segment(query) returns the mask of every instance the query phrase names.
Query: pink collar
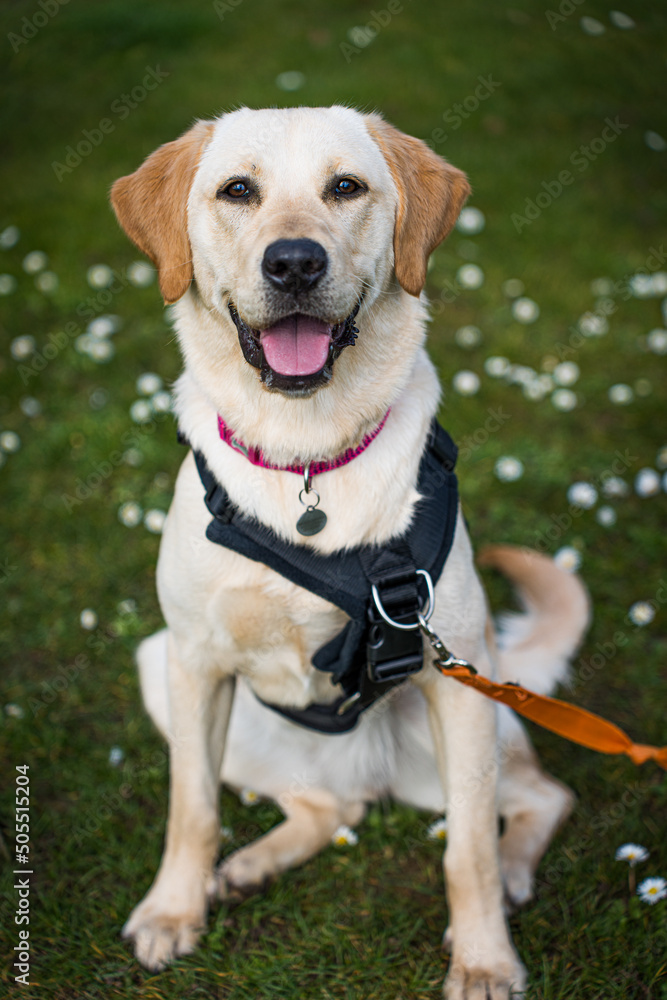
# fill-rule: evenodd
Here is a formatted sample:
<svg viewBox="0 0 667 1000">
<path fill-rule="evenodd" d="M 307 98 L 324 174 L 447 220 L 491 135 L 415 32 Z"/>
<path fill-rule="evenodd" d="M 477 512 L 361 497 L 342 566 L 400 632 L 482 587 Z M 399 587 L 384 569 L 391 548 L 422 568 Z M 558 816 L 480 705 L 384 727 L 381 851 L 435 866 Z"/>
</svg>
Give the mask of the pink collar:
<svg viewBox="0 0 667 1000">
<path fill-rule="evenodd" d="M 233 430 L 226 424 L 222 417 L 218 416 L 218 426 L 220 438 L 236 451 L 240 453 L 254 465 L 268 469 L 291 472 L 303 475 L 306 467 L 302 464 L 285 466 L 273 464 L 266 459 L 261 449 L 247 446 L 235 435 Z M 333 459 L 320 462 L 314 462 L 310 464 L 309 472 L 311 476 L 317 475 L 344 466 L 363 453 L 383 428 L 390 413 L 389 409 L 378 426 L 371 432 L 366 435 L 357 447 L 348 449 Z"/>
</svg>

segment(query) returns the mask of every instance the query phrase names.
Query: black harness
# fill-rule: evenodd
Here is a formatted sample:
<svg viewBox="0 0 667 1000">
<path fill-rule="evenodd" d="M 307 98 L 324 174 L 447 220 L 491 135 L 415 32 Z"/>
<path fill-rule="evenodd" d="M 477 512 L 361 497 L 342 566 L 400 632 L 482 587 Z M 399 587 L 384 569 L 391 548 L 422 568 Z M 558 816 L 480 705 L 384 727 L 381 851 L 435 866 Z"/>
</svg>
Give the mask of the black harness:
<svg viewBox="0 0 667 1000">
<path fill-rule="evenodd" d="M 306 543 L 296 544 L 283 540 L 270 529 L 240 512 L 211 472 L 202 453 L 194 451 L 197 468 L 206 492 L 205 502 L 213 518 L 205 533 L 208 539 L 275 570 L 284 577 L 341 608 L 350 618 L 342 631 L 313 654 L 312 665 L 331 674 L 332 682 L 339 684 L 345 693 L 330 704 L 315 704 L 299 709 L 264 703 L 293 722 L 329 735 L 351 731 L 364 711 L 422 667 L 423 648 L 420 630 L 402 631 L 389 624 L 381 615 L 373 593 L 374 589 L 387 617 L 398 623 L 414 623 L 425 602 L 425 572 L 434 583 L 438 580 L 453 542 L 458 506 L 457 480 L 454 471 L 457 449 L 447 432 L 434 419 L 420 465 L 417 488 L 422 498 L 416 505 L 411 525 L 406 533 L 380 546 L 362 546 L 322 556 Z"/>
</svg>

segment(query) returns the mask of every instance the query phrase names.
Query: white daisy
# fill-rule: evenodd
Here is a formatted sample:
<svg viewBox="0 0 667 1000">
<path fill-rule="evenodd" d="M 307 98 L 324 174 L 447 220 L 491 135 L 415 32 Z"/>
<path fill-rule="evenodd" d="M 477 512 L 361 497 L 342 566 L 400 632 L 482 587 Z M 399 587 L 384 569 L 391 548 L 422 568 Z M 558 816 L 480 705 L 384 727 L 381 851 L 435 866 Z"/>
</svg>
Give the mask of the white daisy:
<svg viewBox="0 0 667 1000">
<path fill-rule="evenodd" d="M 539 401 L 549 394 L 553 388 L 553 379 L 548 375 L 544 374 L 534 378 L 523 385 L 522 390 L 524 396 L 529 399 Z"/>
<path fill-rule="evenodd" d="M 19 705 L 15 703 L 9 703 L 5 705 L 5 713 L 9 716 L 20 719 L 24 717 L 24 709 Z"/>
<path fill-rule="evenodd" d="M 47 255 L 41 251 L 34 251 L 27 254 L 24 258 L 22 264 L 24 271 L 29 274 L 36 274 L 44 269 L 48 262 Z"/>
<path fill-rule="evenodd" d="M 567 491 L 567 499 L 572 504 L 587 510 L 593 507 L 597 501 L 598 497 L 597 491 L 593 485 L 587 482 L 580 481 L 572 484 Z"/>
<path fill-rule="evenodd" d="M 533 381 L 536 377 L 537 373 L 532 367 L 524 365 L 511 365 L 505 375 L 506 379 L 511 383 L 523 386 Z"/>
<path fill-rule="evenodd" d="M 96 362 L 105 362 L 111 359 L 115 353 L 115 348 L 112 342 L 108 340 L 93 338 L 89 344 L 87 352 L 89 357 Z"/>
<path fill-rule="evenodd" d="M 232 828 L 227 826 L 220 826 L 220 837 L 221 841 L 226 842 L 234 841 L 234 834 Z"/>
<path fill-rule="evenodd" d="M 347 35 L 350 42 L 358 48 L 365 48 L 373 41 L 377 34 L 376 30 L 369 26 L 353 26 L 348 30 Z"/>
<path fill-rule="evenodd" d="M 137 602 L 133 599 L 125 599 L 117 605 L 118 614 L 125 615 L 135 614 L 137 611 Z"/>
<path fill-rule="evenodd" d="M 17 285 L 16 279 L 13 275 L 7 274 L 0 274 L 0 295 L 9 295 L 16 289 Z"/>
<path fill-rule="evenodd" d="M 121 325 L 120 317 L 113 315 L 104 314 L 97 317 L 91 321 L 86 328 L 86 332 L 97 338 L 104 338 L 117 332 Z"/>
<path fill-rule="evenodd" d="M 507 358 L 500 356 L 491 356 L 486 359 L 484 363 L 484 369 L 486 373 L 492 377 L 497 378 L 505 376 L 510 367 L 510 363 Z"/>
<path fill-rule="evenodd" d="M 478 327 L 471 325 L 467 325 L 458 329 L 455 334 L 455 342 L 461 347 L 468 349 L 474 348 L 481 342 L 482 336 L 481 332 Z"/>
<path fill-rule="evenodd" d="M 646 145 L 651 149 L 658 152 L 661 152 L 667 149 L 667 140 L 664 139 L 663 136 L 656 132 L 648 129 L 644 134 L 644 140 Z"/>
<path fill-rule="evenodd" d="M 620 11 L 612 10 L 609 14 L 610 21 L 617 27 L 623 30 L 631 29 L 635 27 L 635 21 L 628 15 Z"/>
<path fill-rule="evenodd" d="M 452 380 L 452 387 L 458 393 L 465 396 L 473 395 L 478 392 L 480 385 L 480 380 L 476 373 L 469 370 L 461 370 L 455 374 Z"/>
<path fill-rule="evenodd" d="M 142 288 L 151 285 L 154 281 L 156 276 L 156 272 L 154 267 L 144 261 L 136 261 L 129 265 L 127 272 L 127 276 L 130 282 L 136 287 Z"/>
<path fill-rule="evenodd" d="M 485 217 L 482 211 L 475 207 L 471 206 L 467 206 L 462 210 L 456 223 L 456 227 L 459 231 L 468 235 L 474 235 L 480 233 L 485 228 Z"/>
<path fill-rule="evenodd" d="M 596 512 L 596 519 L 601 526 L 608 527 L 613 526 L 617 520 L 617 515 L 615 510 L 610 506 L 606 505 L 600 507 Z"/>
<path fill-rule="evenodd" d="M 575 362 L 563 362 L 555 366 L 552 373 L 553 378 L 560 386 L 570 386 L 577 382 L 580 376 L 580 368 Z"/>
<path fill-rule="evenodd" d="M 659 295 L 657 296 L 664 295 L 667 291 L 667 272 L 663 271 L 653 273 L 652 282 L 654 294 Z"/>
<path fill-rule="evenodd" d="M 137 467 L 141 465 L 143 461 L 143 453 L 138 449 L 133 447 L 128 449 L 124 452 L 122 457 L 124 462 L 132 467 Z"/>
<path fill-rule="evenodd" d="M 20 408 L 25 415 L 32 418 L 39 416 L 42 411 L 41 403 L 34 397 L 27 396 L 20 399 Z"/>
<path fill-rule="evenodd" d="M 611 386 L 608 391 L 608 397 L 611 402 L 617 405 L 627 405 L 634 399 L 634 393 L 632 389 L 629 385 L 622 383 L 618 383 Z"/>
<path fill-rule="evenodd" d="M 58 288 L 59 284 L 58 276 L 53 271 L 44 271 L 35 278 L 35 285 L 38 290 L 45 294 L 51 294 Z"/>
<path fill-rule="evenodd" d="M 150 402 L 144 399 L 138 399 L 130 406 L 130 416 L 133 421 L 140 424 L 150 422 L 153 412 Z"/>
<path fill-rule="evenodd" d="M 531 299 L 527 297 L 519 297 L 513 303 L 511 309 L 514 319 L 523 324 L 530 324 L 536 321 L 540 314 L 539 306 Z"/>
<path fill-rule="evenodd" d="M 555 408 L 563 412 L 568 412 L 574 409 L 577 405 L 577 395 L 572 390 L 565 388 L 559 388 L 551 396 L 551 402 Z"/>
<path fill-rule="evenodd" d="M 142 508 L 135 502 L 130 501 L 122 505 L 118 512 L 119 519 L 124 526 L 132 528 L 137 526 L 140 522 L 142 518 Z"/>
<path fill-rule="evenodd" d="M 334 845 L 339 847 L 346 846 L 355 846 L 358 842 L 358 835 L 348 825 L 340 825 L 332 836 L 331 840 Z"/>
<path fill-rule="evenodd" d="M 649 852 L 643 846 L 631 843 L 628 843 L 621 846 L 616 850 L 615 857 L 616 860 L 625 860 L 633 867 L 637 864 L 646 860 L 649 856 Z"/>
<path fill-rule="evenodd" d="M 602 484 L 601 489 L 605 497 L 610 498 L 619 498 L 626 497 L 630 491 L 628 484 L 620 477 L 616 476 L 611 476 L 606 478 Z"/>
<path fill-rule="evenodd" d="M 98 617 L 94 610 L 87 608 L 80 613 L 80 621 L 81 627 L 87 630 L 91 630 L 95 629 L 98 623 Z"/>
<path fill-rule="evenodd" d="M 10 225 L 3 230 L 0 234 L 0 249 L 10 249 L 17 243 L 20 237 L 20 231 L 16 225 Z"/>
<path fill-rule="evenodd" d="M 578 321 L 579 330 L 585 336 L 601 336 L 607 333 L 609 329 L 609 323 L 605 316 L 598 313 L 594 313 L 589 311 L 581 316 Z"/>
<path fill-rule="evenodd" d="M 165 413 L 170 411 L 173 405 L 173 398 L 170 392 L 166 390 L 162 390 L 152 395 L 150 401 L 151 405 L 156 413 Z"/>
<path fill-rule="evenodd" d="M 635 491 L 639 497 L 646 498 L 656 495 L 660 490 L 660 476 L 654 469 L 647 467 L 640 470 L 637 474 L 634 481 Z"/>
<path fill-rule="evenodd" d="M 447 834 L 447 820 L 445 816 L 436 820 L 429 825 L 426 832 L 427 840 L 445 841 Z"/>
<path fill-rule="evenodd" d="M 647 345 L 650 351 L 656 354 L 662 355 L 667 354 L 667 330 L 660 328 L 655 328 L 647 336 Z"/>
<path fill-rule="evenodd" d="M 240 790 L 239 797 L 242 803 L 247 806 L 252 806 L 257 805 L 260 801 L 260 797 L 257 792 L 249 788 L 246 787 Z"/>
<path fill-rule="evenodd" d="M 637 893 L 643 901 L 650 904 L 654 904 L 660 900 L 667 897 L 667 882 L 664 878 L 658 877 L 653 877 L 642 880 L 637 889 Z"/>
<path fill-rule="evenodd" d="M 639 626 L 643 626 L 649 624 L 655 618 L 655 609 L 649 602 L 643 601 L 637 601 L 629 608 L 628 616 L 633 623 Z"/>
<path fill-rule="evenodd" d="M 97 264 L 88 268 L 86 275 L 87 281 L 90 286 L 97 289 L 107 288 L 112 284 L 114 277 L 112 269 L 108 265 L 102 264 Z"/>
<path fill-rule="evenodd" d="M 651 275 L 639 273 L 632 276 L 628 282 L 628 286 L 632 295 L 637 298 L 649 298 L 653 296 L 653 285 Z"/>
<path fill-rule="evenodd" d="M 163 383 L 162 379 L 158 374 L 151 372 L 146 372 L 139 376 L 136 382 L 136 387 L 138 394 L 146 396 L 150 396 L 162 389 Z"/>
<path fill-rule="evenodd" d="M 494 468 L 496 477 L 502 482 L 512 482 L 521 478 L 524 471 L 523 463 L 518 459 L 512 456 L 503 456 L 496 461 Z"/>
<path fill-rule="evenodd" d="M 12 431 L 7 431 L 0 434 L 0 449 L 6 453 L 15 453 L 21 448 L 21 441 L 19 435 Z"/>
<path fill-rule="evenodd" d="M 118 746 L 113 746 L 110 750 L 108 759 L 110 764 L 115 767 L 119 766 L 123 760 L 125 756 L 124 751 Z"/>
<path fill-rule="evenodd" d="M 555 553 L 553 558 L 554 562 L 558 567 L 566 572 L 573 573 L 579 569 L 582 561 L 580 552 L 571 546 L 564 546 Z"/>
<path fill-rule="evenodd" d="M 15 360 L 21 360 L 31 355 L 35 351 L 36 347 L 34 338 L 30 335 L 22 335 L 12 340 L 10 346 L 10 352 Z"/>
<path fill-rule="evenodd" d="M 482 286 L 485 277 L 482 269 L 477 264 L 466 264 L 458 269 L 456 276 L 458 282 L 463 288 L 473 290 Z"/>
<path fill-rule="evenodd" d="M 275 80 L 276 85 L 279 89 L 287 91 L 295 91 L 299 89 L 305 84 L 306 80 L 305 75 L 299 71 L 286 71 L 279 74 Z"/>
<path fill-rule="evenodd" d="M 601 22 L 594 18 L 589 16 L 585 16 L 580 19 L 580 25 L 583 31 L 590 36 L 599 36 L 606 32 L 606 28 Z"/>
<path fill-rule="evenodd" d="M 144 524 L 148 531 L 155 534 L 159 534 L 162 533 L 167 514 L 163 511 L 158 509 L 151 509 L 146 512 L 144 516 Z"/>
</svg>

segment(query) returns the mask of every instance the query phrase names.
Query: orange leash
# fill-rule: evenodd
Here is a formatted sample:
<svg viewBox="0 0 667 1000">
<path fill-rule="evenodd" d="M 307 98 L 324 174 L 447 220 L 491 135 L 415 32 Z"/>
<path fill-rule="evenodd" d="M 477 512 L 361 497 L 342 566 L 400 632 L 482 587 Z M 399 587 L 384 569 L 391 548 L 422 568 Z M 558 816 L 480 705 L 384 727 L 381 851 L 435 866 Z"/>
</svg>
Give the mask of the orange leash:
<svg viewBox="0 0 667 1000">
<path fill-rule="evenodd" d="M 575 743 L 605 754 L 626 754 L 637 766 L 651 759 L 667 771 L 667 746 L 659 747 L 634 743 L 626 733 L 613 723 L 582 708 L 550 697 L 539 695 L 515 683 L 497 683 L 472 672 L 474 668 L 459 661 L 450 667 L 435 659 L 434 664 L 444 676 L 453 678 L 492 699 L 508 706 L 516 712 L 543 727 Z"/>
<path fill-rule="evenodd" d="M 660 767 L 667 770 L 667 746 L 659 747 L 634 743 L 626 733 L 614 724 L 580 707 L 530 691 L 517 683 L 497 683 L 479 675 L 474 667 L 465 660 L 456 658 L 449 652 L 423 615 L 419 613 L 417 625 L 430 643 L 438 657 L 432 663 L 442 674 L 475 689 L 487 697 L 508 706 L 518 714 L 575 743 L 605 754 L 626 754 L 637 766 L 653 759 Z"/>
</svg>

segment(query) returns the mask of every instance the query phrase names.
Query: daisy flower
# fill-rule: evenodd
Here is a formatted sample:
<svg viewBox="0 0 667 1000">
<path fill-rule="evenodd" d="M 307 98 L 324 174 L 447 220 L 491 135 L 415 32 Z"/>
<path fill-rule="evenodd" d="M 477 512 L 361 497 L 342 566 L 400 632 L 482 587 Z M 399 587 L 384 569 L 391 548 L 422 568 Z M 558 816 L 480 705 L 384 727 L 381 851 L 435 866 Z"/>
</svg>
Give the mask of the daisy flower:
<svg viewBox="0 0 667 1000">
<path fill-rule="evenodd" d="M 555 553 L 553 559 L 555 563 L 558 567 L 566 572 L 574 573 L 580 568 L 581 562 L 581 555 L 576 549 L 570 546 L 564 546 Z"/>
<path fill-rule="evenodd" d="M 259 803 L 260 797 L 256 791 L 246 787 L 242 789 L 239 796 L 242 804 L 249 806 L 253 806 Z"/>
<path fill-rule="evenodd" d="M 358 836 L 348 825 L 342 825 L 337 828 L 332 837 L 332 843 L 336 846 L 340 847 L 347 846 L 355 846 L 358 842 Z"/>
<path fill-rule="evenodd" d="M 427 838 L 430 840 L 444 841 L 446 839 L 447 829 L 447 821 L 446 817 L 443 817 L 430 824 L 427 830 Z"/>
<path fill-rule="evenodd" d="M 642 846 L 632 843 L 627 843 L 617 848 L 614 859 L 627 861 L 632 867 L 641 862 L 646 860 L 649 856 L 648 850 Z"/>
<path fill-rule="evenodd" d="M 643 901 L 648 903 L 653 904 L 662 899 L 667 897 L 667 882 L 664 878 L 658 877 L 651 877 L 642 881 L 637 888 L 637 893 Z"/>
</svg>

